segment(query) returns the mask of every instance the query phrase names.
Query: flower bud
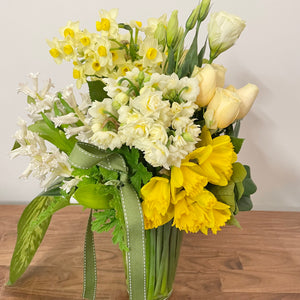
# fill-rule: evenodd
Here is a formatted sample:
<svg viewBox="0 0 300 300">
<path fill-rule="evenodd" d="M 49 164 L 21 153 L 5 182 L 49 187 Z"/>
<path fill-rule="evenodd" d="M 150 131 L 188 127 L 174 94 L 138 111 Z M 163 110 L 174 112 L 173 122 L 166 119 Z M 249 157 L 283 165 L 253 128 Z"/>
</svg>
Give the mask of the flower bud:
<svg viewBox="0 0 300 300">
<path fill-rule="evenodd" d="M 159 23 L 157 26 L 157 27 L 154 33 L 154 37 L 157 39 L 159 44 L 163 46 L 165 46 L 166 40 L 166 29 L 164 24 L 163 23 Z"/>
<path fill-rule="evenodd" d="M 199 20 L 202 22 L 207 16 L 209 12 L 210 6 L 210 4 L 211 0 L 202 0 L 201 4 L 200 5 Z"/>
<path fill-rule="evenodd" d="M 168 47 L 171 47 L 173 40 L 177 34 L 178 30 L 178 11 L 176 10 L 175 9 L 172 13 L 167 26 L 167 43 Z"/>
<path fill-rule="evenodd" d="M 123 92 L 121 92 L 117 94 L 114 98 L 114 101 L 113 99 L 112 105 L 115 110 L 117 110 L 122 106 L 126 105 L 127 104 L 129 100 L 129 96 L 125 93 Z"/>
<path fill-rule="evenodd" d="M 241 103 L 239 113 L 236 118 L 238 120 L 244 118 L 251 108 L 258 94 L 259 90 L 257 86 L 253 84 L 248 83 L 248 84 L 241 88 L 237 90 L 237 93 L 241 99 Z"/>
<path fill-rule="evenodd" d="M 208 25 L 208 36 L 211 53 L 210 54 L 210 58 L 215 58 L 220 54 L 229 48 L 232 47 L 246 26 L 244 21 L 240 18 L 234 15 L 223 12 L 219 12 L 211 15 L 211 19 Z"/>
<path fill-rule="evenodd" d="M 225 128 L 234 122 L 236 118 L 239 113 L 240 105 L 241 101 L 238 94 L 234 92 L 227 89 L 217 87 L 215 95 L 209 104 L 206 111 L 204 115 L 206 126 L 210 129 Z"/>
<path fill-rule="evenodd" d="M 197 21 L 199 14 L 201 6 L 200 3 L 192 12 L 189 17 L 187 21 L 186 22 L 186 30 L 192 30 L 194 27 Z"/>
</svg>

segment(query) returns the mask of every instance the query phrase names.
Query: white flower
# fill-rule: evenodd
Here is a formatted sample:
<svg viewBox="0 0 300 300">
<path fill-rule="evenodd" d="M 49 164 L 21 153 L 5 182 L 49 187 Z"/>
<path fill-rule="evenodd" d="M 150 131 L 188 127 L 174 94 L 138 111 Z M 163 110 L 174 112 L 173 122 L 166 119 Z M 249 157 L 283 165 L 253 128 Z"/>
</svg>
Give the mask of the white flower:
<svg viewBox="0 0 300 300">
<path fill-rule="evenodd" d="M 166 169 L 169 169 L 169 164 L 168 166 L 167 160 L 169 155 L 169 151 L 168 148 L 159 141 L 155 142 L 151 142 L 149 141 L 148 143 L 144 143 L 143 148 L 144 154 L 145 160 L 153 166 L 156 167 L 162 166 Z"/>
<path fill-rule="evenodd" d="M 62 97 L 70 106 L 70 107 L 75 108 L 77 107 L 77 103 L 74 95 L 73 89 L 73 85 L 72 84 L 68 86 L 63 90 Z"/>
<path fill-rule="evenodd" d="M 158 18 L 149 18 L 148 20 L 148 24 L 144 29 L 147 37 L 148 36 L 154 36 L 154 34 L 157 28 L 158 24 L 163 24 L 166 28 L 167 26 L 167 15 L 165 14 L 163 15 L 157 19 Z"/>
<path fill-rule="evenodd" d="M 111 115 L 116 116 L 117 116 L 117 113 L 115 109 L 113 108 L 112 103 L 112 99 L 108 98 L 105 98 L 104 100 L 100 102 L 98 101 L 93 102 L 93 103 L 91 107 L 88 111 L 89 114 L 98 122 L 102 123 L 106 121 Z"/>
<path fill-rule="evenodd" d="M 38 86 L 38 79 L 39 73 L 30 73 L 29 76 L 32 79 L 33 83 L 33 89 L 28 86 L 27 84 L 21 83 L 20 82 L 19 87 L 17 90 L 18 93 L 22 92 L 23 93 L 28 96 L 36 100 L 43 100 L 44 98 L 48 93 L 51 88 L 54 87 L 53 82 L 52 84 L 51 79 L 49 79 L 43 89 L 39 91 Z"/>
<path fill-rule="evenodd" d="M 239 37 L 241 33 L 244 29 L 246 25 L 242 19 L 237 16 L 224 12 L 220 12 L 216 13 L 212 13 L 210 21 L 208 25 L 208 35 L 209 43 L 211 51 L 211 57 L 217 57 L 218 55 L 234 45 L 234 44 Z"/>
<path fill-rule="evenodd" d="M 82 101 L 78 107 L 78 109 L 84 113 L 86 113 L 88 109 L 92 104 L 92 102 L 90 97 L 88 93 L 80 93 Z"/>
<path fill-rule="evenodd" d="M 166 145 L 168 141 L 168 136 L 165 127 L 160 124 L 156 123 L 152 126 L 150 127 L 149 134 L 149 140 L 152 141 L 159 141 L 164 145 Z"/>
<path fill-rule="evenodd" d="M 109 148 L 109 149 L 113 150 L 116 148 L 120 148 L 122 145 L 122 143 L 118 134 L 112 131 L 96 131 L 94 133 L 90 139 L 93 143 L 94 144 L 100 148 L 105 150 Z"/>
<path fill-rule="evenodd" d="M 82 180 L 79 178 L 74 178 L 70 180 L 67 180 L 63 181 L 64 183 L 61 187 L 62 191 L 63 190 L 67 193 L 69 193 L 73 187 L 74 187 Z"/>
<path fill-rule="evenodd" d="M 79 121 L 78 117 L 74 114 L 76 113 L 68 113 L 70 114 L 54 117 L 51 118 L 51 119 L 54 123 L 56 128 L 64 124 L 73 124 Z"/>
<path fill-rule="evenodd" d="M 194 103 L 196 100 L 199 93 L 198 79 L 194 78 L 182 77 L 184 78 L 181 78 L 178 85 L 177 86 L 177 91 L 180 92 L 180 96 L 186 101 L 188 101 Z"/>
<path fill-rule="evenodd" d="M 156 66 L 163 61 L 163 56 L 159 45 L 157 39 L 147 37 L 140 46 L 139 55 L 143 57 L 143 64 L 146 68 L 147 66 L 152 67 Z"/>
</svg>

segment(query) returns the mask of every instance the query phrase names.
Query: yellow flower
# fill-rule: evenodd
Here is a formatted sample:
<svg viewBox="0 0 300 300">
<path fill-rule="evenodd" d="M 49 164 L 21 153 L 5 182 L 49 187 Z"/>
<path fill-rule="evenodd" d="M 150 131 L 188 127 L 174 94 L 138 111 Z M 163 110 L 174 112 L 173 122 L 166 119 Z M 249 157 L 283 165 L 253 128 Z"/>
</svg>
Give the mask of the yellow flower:
<svg viewBox="0 0 300 300">
<path fill-rule="evenodd" d="M 59 29 L 59 31 L 62 37 L 64 38 L 68 38 L 68 37 L 73 39 L 80 30 L 79 29 L 79 24 L 78 20 L 77 22 L 68 21 L 66 26 Z"/>
<path fill-rule="evenodd" d="M 145 225 L 145 229 L 156 228 L 168 222 L 173 216 L 173 208 L 170 204 L 170 184 L 168 178 L 158 177 L 152 177 L 150 181 L 141 189 L 141 195 L 143 200 L 142 205 L 144 216 Z"/>
<path fill-rule="evenodd" d="M 198 193 L 195 197 L 191 197 L 187 196 L 182 198 L 176 205 L 174 209 L 174 220 L 173 225 L 182 230 L 189 232 L 195 233 L 200 230 L 202 233 L 207 234 L 209 227 L 214 234 L 220 229 L 220 227 L 225 225 L 226 221 L 230 219 L 231 215 L 230 207 L 227 205 L 217 201 L 214 195 L 210 192 L 204 189 Z"/>
<path fill-rule="evenodd" d="M 99 13 L 100 17 L 100 21 L 96 21 L 96 27 L 97 31 L 101 31 L 101 35 L 106 37 L 108 36 L 114 38 L 118 37 L 118 23 L 116 22 L 116 18 L 118 14 L 118 9 L 112 9 L 109 11 L 107 11 L 103 9 L 102 11 L 101 9 Z"/>
</svg>

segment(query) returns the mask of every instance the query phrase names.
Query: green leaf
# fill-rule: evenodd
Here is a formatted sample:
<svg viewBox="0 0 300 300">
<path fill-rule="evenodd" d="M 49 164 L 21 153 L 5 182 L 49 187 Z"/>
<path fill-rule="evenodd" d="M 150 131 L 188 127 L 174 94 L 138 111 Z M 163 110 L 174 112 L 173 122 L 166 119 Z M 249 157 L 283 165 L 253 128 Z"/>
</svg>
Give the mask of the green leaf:
<svg viewBox="0 0 300 300">
<path fill-rule="evenodd" d="M 243 143 L 245 139 L 241 138 L 233 137 L 235 136 L 230 136 L 231 142 L 233 144 L 235 153 L 238 154 L 240 151 Z"/>
<path fill-rule="evenodd" d="M 96 209 L 105 209 L 110 208 L 109 201 L 113 199 L 116 193 L 117 192 L 118 192 L 114 186 L 105 185 L 101 184 L 85 184 L 87 185 L 83 185 L 79 186 L 75 193 L 74 192 L 73 196 L 79 203 L 85 207 Z"/>
<path fill-rule="evenodd" d="M 61 93 L 59 93 L 61 92 L 57 93 L 57 95 L 60 100 L 60 101 L 64 108 L 66 114 L 73 113 L 74 111 L 74 109 L 70 107 L 70 106 L 63 98 Z"/>
<path fill-rule="evenodd" d="M 231 181 L 230 181 L 227 186 L 223 186 L 211 185 L 208 186 L 209 191 L 211 191 L 215 196 L 218 200 L 230 206 L 231 213 L 232 212 L 234 212 L 236 208 L 235 195 L 234 190 L 235 184 Z"/>
<path fill-rule="evenodd" d="M 99 171 L 102 176 L 104 181 L 117 180 L 118 180 L 119 176 L 118 172 L 110 170 L 100 167 L 99 166 Z"/>
<path fill-rule="evenodd" d="M 194 67 L 194 66 L 198 64 L 197 45 L 197 34 L 196 34 L 190 48 L 187 53 L 183 63 L 182 64 L 179 69 L 178 74 L 179 78 L 181 78 L 185 76 L 189 76 L 188 77 L 192 74 Z"/>
<path fill-rule="evenodd" d="M 174 72 L 176 63 L 175 60 L 175 53 L 173 48 L 171 46 L 168 50 L 168 58 L 167 75 L 173 74 L 172 73 Z"/>
<path fill-rule="evenodd" d="M 57 147 L 62 151 L 68 154 L 70 154 L 76 142 L 76 138 L 67 139 L 63 131 L 62 131 L 58 128 L 53 128 L 54 124 L 53 126 L 49 126 L 48 122 L 44 120 L 40 120 L 35 123 L 29 126 L 28 129 L 39 134 L 40 137 L 48 141 Z"/>
<path fill-rule="evenodd" d="M 202 47 L 198 55 L 198 67 L 202 67 L 203 62 L 203 58 L 205 53 L 207 42 L 207 38 L 203 47 Z"/>
<path fill-rule="evenodd" d="M 146 184 L 151 179 L 152 175 L 152 173 L 148 171 L 146 167 L 141 163 L 140 162 L 135 170 L 135 171 L 134 175 L 130 177 L 130 180 L 133 186 L 138 193 L 139 195 L 142 184 Z"/>
<path fill-rule="evenodd" d="M 237 163 L 233 163 L 232 168 L 233 166 L 233 173 L 231 179 L 232 181 L 237 182 L 243 182 L 243 181 L 246 177 L 247 176 L 247 172 L 243 165 L 241 163 L 235 162 Z"/>
<path fill-rule="evenodd" d="M 240 211 L 250 211 L 253 207 L 252 201 L 251 201 L 250 197 L 246 196 L 242 196 L 242 197 L 238 202 L 238 206 Z"/>
<path fill-rule="evenodd" d="M 19 141 L 15 141 L 15 142 L 11 150 L 12 151 L 21 147 L 21 145 L 17 142 Z"/>
<path fill-rule="evenodd" d="M 100 80 L 97 80 L 93 81 L 87 81 L 88 84 L 90 97 L 92 101 L 100 101 L 100 103 L 103 99 L 108 97 L 106 92 L 103 88 L 105 87 L 105 84 Z"/>
<path fill-rule="evenodd" d="M 21 277 L 29 265 L 42 241 L 49 225 L 53 213 L 65 205 L 65 198 L 63 201 L 64 205 L 58 204 L 60 205 L 55 204 L 55 210 L 52 203 L 57 200 L 56 204 L 62 200 L 51 196 L 38 196 L 25 208 L 19 221 L 17 231 L 18 231 L 17 240 L 11 262 L 10 268 L 9 285 L 13 284 L 17 279 Z"/>
<path fill-rule="evenodd" d="M 35 99 L 28 95 L 27 98 L 27 103 L 30 104 L 35 104 L 36 103 Z"/>
<path fill-rule="evenodd" d="M 59 109 L 57 106 L 57 103 L 55 102 L 53 107 L 55 115 L 56 116 L 62 116 L 63 114 Z"/>
<path fill-rule="evenodd" d="M 227 222 L 228 225 L 233 225 L 241 229 L 242 228 L 240 224 L 236 218 L 235 218 L 233 214 L 231 217 Z"/>
<path fill-rule="evenodd" d="M 251 178 L 250 167 L 248 165 L 244 165 L 245 168 L 247 172 L 247 175 L 244 181 L 243 180 L 244 188 L 245 190 L 244 195 L 250 196 L 250 195 L 255 193 L 257 191 L 257 187 Z"/>
</svg>

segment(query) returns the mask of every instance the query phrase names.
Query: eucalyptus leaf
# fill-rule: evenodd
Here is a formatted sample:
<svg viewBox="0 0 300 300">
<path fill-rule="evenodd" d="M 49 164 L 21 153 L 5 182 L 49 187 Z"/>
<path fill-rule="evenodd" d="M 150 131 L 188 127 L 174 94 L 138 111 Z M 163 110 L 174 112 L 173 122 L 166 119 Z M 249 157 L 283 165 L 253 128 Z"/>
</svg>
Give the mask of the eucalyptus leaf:
<svg viewBox="0 0 300 300">
<path fill-rule="evenodd" d="M 250 197 L 246 196 L 243 196 L 238 202 L 238 206 L 240 211 L 250 211 L 253 207 L 252 201 L 251 201 Z"/>
</svg>

